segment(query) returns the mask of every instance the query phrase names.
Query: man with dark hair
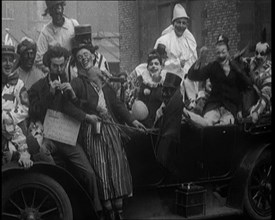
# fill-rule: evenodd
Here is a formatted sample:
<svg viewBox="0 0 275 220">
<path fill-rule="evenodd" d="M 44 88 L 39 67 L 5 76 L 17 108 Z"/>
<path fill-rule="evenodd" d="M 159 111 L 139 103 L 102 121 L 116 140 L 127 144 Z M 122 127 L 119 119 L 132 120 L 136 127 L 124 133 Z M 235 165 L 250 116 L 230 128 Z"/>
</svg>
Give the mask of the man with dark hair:
<svg viewBox="0 0 275 220">
<path fill-rule="evenodd" d="M 185 108 L 184 112 L 189 115 L 194 123 L 199 126 L 206 126 L 219 125 L 234 124 L 235 118 L 241 107 L 241 91 L 251 86 L 251 81 L 236 63 L 229 55 L 229 51 L 228 38 L 223 35 L 219 35 L 215 46 L 216 60 L 206 65 L 206 66 L 201 62 L 206 55 L 207 48 L 202 47 L 200 57 L 193 66 L 189 69 L 188 76 L 189 79 L 199 81 L 206 81 L 209 77 L 212 87 L 209 98 L 206 101 L 203 111 L 203 117 L 192 112 L 188 112 Z"/>
<path fill-rule="evenodd" d="M 34 84 L 29 91 L 30 108 L 29 111 L 31 121 L 43 123 L 48 109 L 55 110 L 69 115 L 82 122 L 87 116 L 86 114 L 78 110 L 71 102 L 67 101 L 66 96 L 70 85 L 67 81 L 66 73 L 64 71 L 66 65 L 66 61 L 69 56 L 69 52 L 64 48 L 58 46 L 50 47 L 45 54 L 43 60 L 44 65 L 48 67 L 50 71 L 47 76 Z M 65 159 L 73 169 L 72 170 L 73 173 L 86 188 L 94 202 L 96 212 L 97 211 L 101 211 L 102 208 L 99 200 L 95 174 L 82 148 L 78 143 L 74 146 L 55 141 L 52 141 L 54 150 L 51 153 L 55 156 L 59 156 Z"/>
<path fill-rule="evenodd" d="M 24 83 L 26 89 L 29 90 L 32 85 L 37 81 L 45 76 L 43 72 L 34 65 L 34 62 L 37 50 L 37 46 L 35 42 L 31 39 L 27 37 L 23 37 L 17 47 L 17 52 L 20 56 L 19 67 L 17 70 L 19 75 L 19 77 Z"/>
</svg>

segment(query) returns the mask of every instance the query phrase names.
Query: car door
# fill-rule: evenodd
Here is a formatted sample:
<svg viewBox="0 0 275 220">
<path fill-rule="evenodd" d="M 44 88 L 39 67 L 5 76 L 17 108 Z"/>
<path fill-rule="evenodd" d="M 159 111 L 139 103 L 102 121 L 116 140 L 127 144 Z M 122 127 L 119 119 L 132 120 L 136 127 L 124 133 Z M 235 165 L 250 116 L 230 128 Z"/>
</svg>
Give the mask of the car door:
<svg viewBox="0 0 275 220">
<path fill-rule="evenodd" d="M 225 126 L 217 126 L 205 127 L 202 132 L 203 156 L 204 175 L 202 176 L 208 178 L 224 176 L 230 171 L 232 160 L 233 151 L 236 143 L 236 139 L 237 125 L 227 125 Z"/>
</svg>

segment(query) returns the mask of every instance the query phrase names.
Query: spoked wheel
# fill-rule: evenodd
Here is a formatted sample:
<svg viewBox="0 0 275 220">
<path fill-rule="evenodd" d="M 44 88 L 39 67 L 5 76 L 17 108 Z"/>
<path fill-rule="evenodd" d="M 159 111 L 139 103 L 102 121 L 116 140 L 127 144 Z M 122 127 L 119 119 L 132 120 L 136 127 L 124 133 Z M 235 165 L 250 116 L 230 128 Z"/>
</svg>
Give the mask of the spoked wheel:
<svg viewBox="0 0 275 220">
<path fill-rule="evenodd" d="M 36 173 L 28 173 L 21 176 L 16 175 L 16 178 L 12 178 L 4 182 L 2 186 L 2 219 L 9 220 L 14 220 L 18 219 L 23 220 L 72 220 L 73 216 L 71 204 L 69 199 L 66 193 L 60 184 L 50 177 L 42 174 Z"/>
<path fill-rule="evenodd" d="M 248 215 L 254 219 L 271 219 L 271 196 L 272 184 L 271 171 L 272 167 L 271 160 L 271 151 L 264 151 L 260 157 L 257 160 L 254 166 L 250 172 L 249 178 L 247 184 L 245 191 L 245 195 L 244 200 L 245 210 Z"/>
</svg>

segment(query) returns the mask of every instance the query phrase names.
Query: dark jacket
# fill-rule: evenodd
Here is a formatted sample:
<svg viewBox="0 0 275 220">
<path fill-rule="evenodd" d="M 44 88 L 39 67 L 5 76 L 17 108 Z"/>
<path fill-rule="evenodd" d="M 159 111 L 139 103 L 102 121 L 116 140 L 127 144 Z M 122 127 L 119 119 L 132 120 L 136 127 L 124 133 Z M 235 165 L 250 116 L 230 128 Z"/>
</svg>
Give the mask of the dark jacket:
<svg viewBox="0 0 275 220">
<path fill-rule="evenodd" d="M 34 84 L 33 85 L 28 92 L 29 96 L 29 100 L 30 104 L 29 111 L 30 120 L 33 121 L 41 121 L 43 124 L 47 109 L 49 109 L 56 110 L 71 116 L 76 119 L 82 122 L 85 118 L 85 113 L 77 108 L 76 108 L 74 104 L 72 104 L 66 96 L 68 94 L 61 94 L 61 92 L 60 91 L 56 91 L 55 95 L 50 94 L 50 88 L 48 76 L 46 77 L 41 79 Z"/>
<path fill-rule="evenodd" d="M 194 65 L 189 69 L 188 74 L 188 78 L 191 80 L 200 81 L 204 81 L 209 78 L 210 80 L 212 89 L 209 97 L 205 105 L 204 109 L 203 114 L 218 107 L 223 106 L 228 110 L 236 117 L 237 112 L 241 109 L 241 91 L 246 89 L 251 86 L 251 81 L 241 69 L 237 65 L 234 61 L 230 61 L 229 66 L 230 64 L 230 73 L 226 76 L 220 64 L 216 60 L 215 62 L 210 63 L 204 67 L 194 70 Z"/>
<path fill-rule="evenodd" d="M 162 91 L 161 93 L 162 87 L 163 86 L 159 85 L 156 87 L 152 88 L 147 85 L 143 83 L 142 83 L 140 87 L 140 90 L 138 96 L 138 100 L 140 100 L 143 102 L 144 102 L 148 109 L 149 113 L 149 114 L 145 120 L 141 121 L 145 126 L 150 128 L 153 126 L 155 119 L 157 109 L 159 108 L 162 103 Z M 145 89 L 149 89 L 150 90 L 150 94 L 145 95 L 144 92 Z"/>
<path fill-rule="evenodd" d="M 77 97 L 77 100 L 74 101 L 76 105 L 82 110 L 88 114 L 94 114 L 99 115 L 96 109 L 98 102 L 99 97 L 97 93 L 86 77 L 80 75 L 71 81 L 71 85 L 74 90 Z M 133 116 L 129 112 L 123 102 L 120 101 L 116 96 L 116 94 L 112 87 L 107 84 L 105 84 L 102 89 L 104 94 L 104 99 L 105 97 L 107 107 L 114 120 L 121 123 L 125 122 L 130 125 L 134 120 Z"/>
</svg>

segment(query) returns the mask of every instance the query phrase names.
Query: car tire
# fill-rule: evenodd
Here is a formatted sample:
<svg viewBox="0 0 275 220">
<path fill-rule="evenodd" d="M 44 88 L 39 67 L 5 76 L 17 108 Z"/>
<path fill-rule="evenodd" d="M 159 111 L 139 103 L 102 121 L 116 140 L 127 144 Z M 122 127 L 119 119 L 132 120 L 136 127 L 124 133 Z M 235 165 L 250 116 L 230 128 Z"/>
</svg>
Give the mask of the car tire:
<svg viewBox="0 0 275 220">
<path fill-rule="evenodd" d="M 22 175 L 16 175 L 10 178 L 6 181 L 2 181 L 2 219 L 14 219 L 15 216 L 18 219 L 33 219 L 56 220 L 73 220 L 73 214 L 71 205 L 70 200 L 68 196 L 62 186 L 56 181 L 50 177 L 46 175 L 38 173 L 26 173 Z"/>
<path fill-rule="evenodd" d="M 271 152 L 268 150 L 264 150 L 258 158 L 249 171 L 249 175 L 246 184 L 244 195 L 244 213 L 253 219 L 264 220 L 271 219 L 271 190 L 272 186 L 271 171 L 272 166 L 271 161 Z"/>
</svg>

